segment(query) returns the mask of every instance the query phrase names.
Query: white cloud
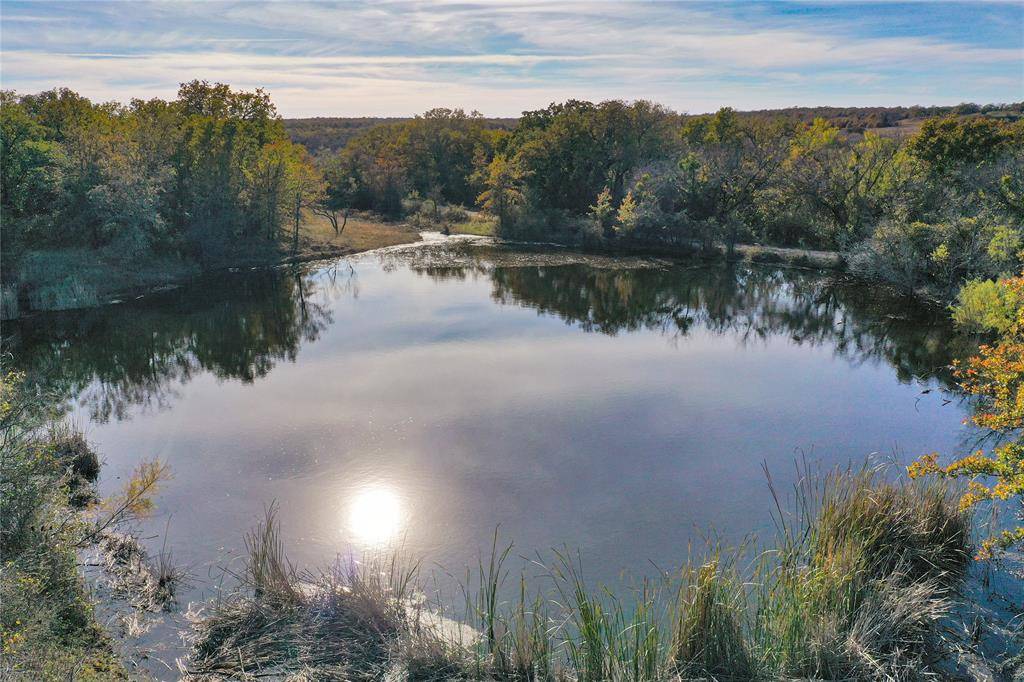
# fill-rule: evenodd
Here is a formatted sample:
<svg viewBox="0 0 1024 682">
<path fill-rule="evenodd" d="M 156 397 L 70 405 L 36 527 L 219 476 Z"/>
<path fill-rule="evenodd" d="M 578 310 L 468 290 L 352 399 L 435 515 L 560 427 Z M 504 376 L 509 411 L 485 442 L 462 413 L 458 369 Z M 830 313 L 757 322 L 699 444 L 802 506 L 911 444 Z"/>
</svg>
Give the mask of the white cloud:
<svg viewBox="0 0 1024 682">
<path fill-rule="evenodd" d="M 5 18 L 1 69 L 6 86 L 26 91 L 66 84 L 98 99 L 173 95 L 179 81 L 199 77 L 243 87 L 268 87 L 284 115 L 406 115 L 440 104 L 480 109 L 490 115 L 508 115 L 569 97 L 655 99 L 684 110 L 701 111 L 724 105 L 756 108 L 801 103 L 871 104 L 949 101 L 949 90 L 961 87 L 961 98 L 1012 99 L 1024 86 L 1024 47 L 976 45 L 919 36 L 880 37 L 860 34 L 853 25 L 732 14 L 685 4 L 565 3 L 445 3 L 393 2 L 344 5 L 317 3 L 183 3 L 87 5 L 77 22 L 67 23 L 39 11 Z"/>
</svg>

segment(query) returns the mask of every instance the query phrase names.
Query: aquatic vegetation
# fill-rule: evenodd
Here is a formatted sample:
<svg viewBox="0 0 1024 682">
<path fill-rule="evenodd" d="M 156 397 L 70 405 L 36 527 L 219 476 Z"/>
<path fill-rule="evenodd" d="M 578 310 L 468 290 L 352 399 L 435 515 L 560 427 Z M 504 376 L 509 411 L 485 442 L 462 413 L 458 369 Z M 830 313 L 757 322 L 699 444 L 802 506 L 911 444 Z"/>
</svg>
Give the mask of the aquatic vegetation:
<svg viewBox="0 0 1024 682">
<path fill-rule="evenodd" d="M 320 678 L 440 680 L 770 680 L 794 677 L 822 679 L 911 680 L 925 676 L 944 645 L 937 636 L 940 623 L 949 613 L 971 557 L 971 515 L 958 507 L 957 490 L 943 481 L 891 481 L 879 469 L 866 466 L 858 470 L 838 470 L 823 476 L 804 475 L 788 511 L 779 499 L 776 541 L 761 550 L 712 547 L 706 556 L 677 572 L 617 594 L 585 581 L 581 555 L 558 550 L 544 570 L 553 590 L 539 589 L 521 574 L 517 599 L 503 600 L 512 545 L 499 545 L 497 532 L 490 553 L 463 582 L 466 605 L 461 615 L 427 609 L 416 565 L 404 570 L 398 554 L 345 563 L 316 574 L 299 574 L 286 559 L 273 507 L 247 540 L 249 557 L 241 587 L 213 604 L 198 620 L 188 675 L 245 678 L 255 670 L 279 675 L 298 674 Z"/>
</svg>

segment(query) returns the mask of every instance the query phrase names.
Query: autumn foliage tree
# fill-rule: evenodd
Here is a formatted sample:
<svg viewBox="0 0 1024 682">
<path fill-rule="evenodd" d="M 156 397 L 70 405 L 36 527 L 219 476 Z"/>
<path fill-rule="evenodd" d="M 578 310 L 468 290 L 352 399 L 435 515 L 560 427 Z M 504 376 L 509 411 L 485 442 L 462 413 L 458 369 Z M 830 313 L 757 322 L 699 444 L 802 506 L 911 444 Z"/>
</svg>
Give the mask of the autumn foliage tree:
<svg viewBox="0 0 1024 682">
<path fill-rule="evenodd" d="M 478 203 L 485 209 L 497 216 L 499 224 L 499 231 L 506 230 L 514 209 L 524 201 L 523 186 L 523 172 L 515 163 L 504 156 L 497 156 L 483 173 L 485 190 L 477 198 Z"/>
<path fill-rule="evenodd" d="M 997 331 L 999 335 L 996 343 L 981 346 L 979 354 L 956 369 L 963 389 L 979 400 L 973 420 L 976 425 L 1002 436 L 1002 442 L 989 453 L 979 450 L 944 466 L 939 464 L 937 454 L 926 455 L 909 468 L 912 477 L 935 474 L 945 477 L 971 479 L 961 501 L 962 508 L 969 508 L 984 502 L 1016 500 L 1024 507 L 1024 272 L 1020 276 L 1004 278 L 998 282 L 973 282 L 963 289 L 957 309 L 957 320 Z M 983 540 L 979 555 L 982 559 L 992 556 L 994 551 L 1024 544 L 1024 524 L 1009 530 L 1004 530 Z"/>
</svg>

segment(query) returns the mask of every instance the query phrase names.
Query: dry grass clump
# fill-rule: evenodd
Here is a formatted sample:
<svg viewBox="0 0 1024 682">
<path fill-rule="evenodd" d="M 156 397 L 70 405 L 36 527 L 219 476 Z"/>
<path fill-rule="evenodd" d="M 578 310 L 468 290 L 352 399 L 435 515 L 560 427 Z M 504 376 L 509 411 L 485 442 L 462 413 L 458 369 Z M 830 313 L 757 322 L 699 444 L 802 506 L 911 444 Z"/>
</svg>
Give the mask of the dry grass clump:
<svg viewBox="0 0 1024 682">
<path fill-rule="evenodd" d="M 242 680 L 254 675 L 303 676 L 318 679 L 380 679 L 387 671 L 395 641 L 410 630 L 408 605 L 415 568 L 403 569 L 395 558 L 337 565 L 317 574 L 299 575 L 285 557 L 274 508 L 270 508 L 265 519 L 247 538 L 248 557 L 240 590 L 213 604 L 209 612 L 197 624 L 192 656 L 185 672 L 191 678 L 223 677 Z"/>
<path fill-rule="evenodd" d="M 132 534 L 106 530 L 101 533 L 99 542 L 100 554 L 115 593 L 135 608 L 148 611 L 171 610 L 175 604 L 175 595 L 178 588 L 188 580 L 185 571 L 173 563 L 171 553 L 162 550 L 155 559 L 151 559 L 139 540 Z"/>
<path fill-rule="evenodd" d="M 62 421 L 50 426 L 47 432 L 46 442 L 56 460 L 60 463 L 70 468 L 72 475 L 90 483 L 96 481 L 100 472 L 100 461 L 98 455 L 88 442 L 83 432 L 66 421 Z"/>
</svg>

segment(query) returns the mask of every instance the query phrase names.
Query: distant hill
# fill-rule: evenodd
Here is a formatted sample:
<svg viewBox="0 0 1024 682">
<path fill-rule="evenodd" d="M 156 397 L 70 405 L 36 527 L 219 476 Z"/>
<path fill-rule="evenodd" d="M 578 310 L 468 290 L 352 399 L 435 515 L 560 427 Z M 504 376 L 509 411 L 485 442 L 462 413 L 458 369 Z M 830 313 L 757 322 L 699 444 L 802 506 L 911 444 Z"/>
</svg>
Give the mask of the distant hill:
<svg viewBox="0 0 1024 682">
<path fill-rule="evenodd" d="M 893 135 L 914 133 L 925 119 L 950 115 L 963 116 L 976 116 L 981 115 L 1013 121 L 1024 117 L 1024 102 L 981 105 L 966 103 L 953 106 L 871 107 L 794 107 L 782 109 L 739 112 L 743 116 L 776 117 L 781 116 L 808 123 L 817 118 L 824 118 L 840 128 L 852 133 L 859 133 L 868 130 Z"/>
<path fill-rule="evenodd" d="M 1012 120 L 1024 119 L 1024 102 L 980 105 L 968 103 L 953 106 L 871 107 L 798 107 L 738 112 L 742 115 L 756 117 L 787 117 L 802 122 L 810 122 L 816 118 L 824 118 L 840 128 L 852 133 L 872 130 L 889 135 L 913 134 L 925 119 L 953 114 L 964 116 L 981 115 Z M 338 150 L 345 146 L 349 140 L 361 132 L 378 125 L 406 121 L 411 117 L 352 118 L 340 117 L 314 117 L 316 118 L 284 119 L 285 128 L 293 141 L 303 145 L 311 152 Z M 487 118 L 488 127 L 512 130 L 518 118 Z"/>
<path fill-rule="evenodd" d="M 313 153 L 323 150 L 335 151 L 344 147 L 349 140 L 363 131 L 378 125 L 403 122 L 411 119 L 411 117 L 362 117 L 356 118 L 334 117 L 317 117 L 313 118 L 284 119 L 284 126 L 292 141 L 301 144 Z M 488 127 L 504 129 L 512 129 L 517 122 L 517 118 L 490 118 L 485 120 Z"/>
</svg>

